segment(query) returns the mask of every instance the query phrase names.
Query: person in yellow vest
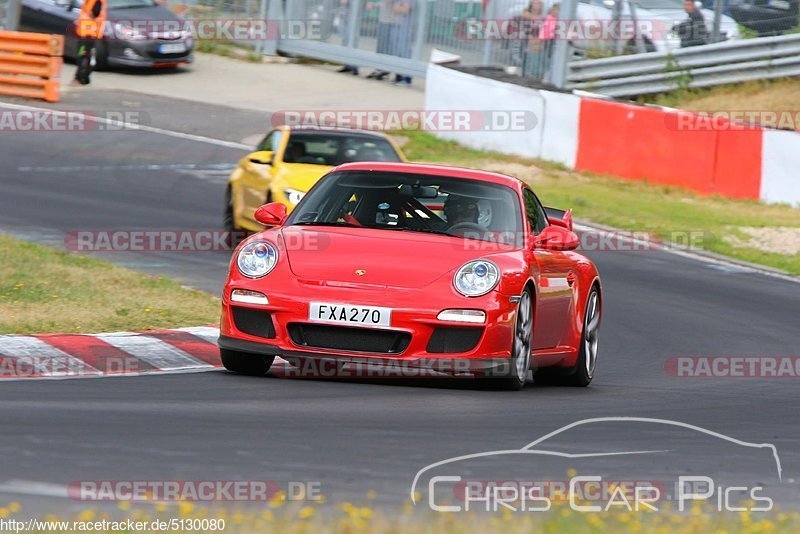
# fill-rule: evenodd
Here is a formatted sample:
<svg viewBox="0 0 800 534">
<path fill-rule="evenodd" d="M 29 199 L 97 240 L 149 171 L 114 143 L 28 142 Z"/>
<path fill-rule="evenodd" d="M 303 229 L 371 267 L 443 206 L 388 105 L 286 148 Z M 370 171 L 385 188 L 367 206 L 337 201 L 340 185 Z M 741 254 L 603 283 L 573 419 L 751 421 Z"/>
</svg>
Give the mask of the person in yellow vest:
<svg viewBox="0 0 800 534">
<path fill-rule="evenodd" d="M 78 39 L 77 66 L 75 81 L 82 86 L 90 83 L 92 52 L 97 41 L 102 38 L 104 24 L 106 20 L 106 0 L 85 0 L 76 23 L 76 32 Z"/>
</svg>

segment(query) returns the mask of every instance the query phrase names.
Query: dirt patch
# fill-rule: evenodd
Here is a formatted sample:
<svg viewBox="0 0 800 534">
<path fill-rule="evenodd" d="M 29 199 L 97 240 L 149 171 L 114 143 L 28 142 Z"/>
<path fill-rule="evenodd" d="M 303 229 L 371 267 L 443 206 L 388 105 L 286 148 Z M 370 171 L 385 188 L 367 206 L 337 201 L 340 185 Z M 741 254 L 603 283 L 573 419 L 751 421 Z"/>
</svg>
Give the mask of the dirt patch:
<svg viewBox="0 0 800 534">
<path fill-rule="evenodd" d="M 766 252 L 787 255 L 800 255 L 800 227 L 735 227 L 736 232 L 744 235 L 744 237 L 731 234 L 725 236 L 724 240 L 735 247 L 744 248 L 750 248 Z"/>
</svg>

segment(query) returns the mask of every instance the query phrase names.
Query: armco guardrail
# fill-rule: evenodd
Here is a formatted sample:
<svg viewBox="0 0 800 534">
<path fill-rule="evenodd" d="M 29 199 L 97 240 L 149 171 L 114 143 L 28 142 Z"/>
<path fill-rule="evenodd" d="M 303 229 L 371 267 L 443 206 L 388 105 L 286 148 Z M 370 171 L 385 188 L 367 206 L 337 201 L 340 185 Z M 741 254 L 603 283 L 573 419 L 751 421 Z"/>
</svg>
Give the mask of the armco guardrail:
<svg viewBox="0 0 800 534">
<path fill-rule="evenodd" d="M 63 60 L 64 41 L 63 36 L 11 31 L 0 31 L 0 94 L 41 99 L 51 102 L 57 102 L 60 96 L 59 85 L 59 75 Z"/>
<path fill-rule="evenodd" d="M 570 88 L 586 90 L 614 97 L 621 97 L 664 92 L 687 87 L 703 87 L 768 78 L 777 78 L 800 75 L 800 34 L 731 41 L 682 49 L 669 53 L 650 53 L 572 62 L 569 66 L 568 83 Z"/>
</svg>

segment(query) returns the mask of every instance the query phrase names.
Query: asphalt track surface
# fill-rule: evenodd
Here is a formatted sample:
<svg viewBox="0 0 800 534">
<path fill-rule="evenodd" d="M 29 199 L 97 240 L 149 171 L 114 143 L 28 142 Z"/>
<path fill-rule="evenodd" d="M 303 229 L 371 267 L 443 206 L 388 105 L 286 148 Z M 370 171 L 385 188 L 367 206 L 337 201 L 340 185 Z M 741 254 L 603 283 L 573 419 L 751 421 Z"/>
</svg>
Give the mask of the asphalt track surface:
<svg viewBox="0 0 800 534">
<path fill-rule="evenodd" d="M 579 427 L 547 441 L 551 448 L 584 452 L 603 450 L 680 450 L 666 462 L 640 459 L 629 465 L 612 456 L 582 460 L 581 473 L 660 479 L 678 471 L 725 476 L 753 485 L 764 484 L 773 498 L 788 508 L 799 508 L 800 446 L 799 379 L 677 378 L 664 371 L 665 360 L 674 356 L 799 356 L 800 284 L 740 268 L 713 264 L 659 251 L 586 253 L 598 264 L 604 282 L 604 312 L 598 373 L 591 388 L 575 389 L 530 385 L 521 393 L 481 390 L 464 381 L 254 379 L 218 372 L 142 377 L 0 383 L 0 459 L 0 499 L 23 499 L 45 512 L 64 503 L 45 489 L 80 480 L 223 480 L 242 479 L 318 481 L 329 502 L 360 499 L 374 489 L 382 506 L 399 506 L 407 499 L 414 473 L 431 463 L 454 456 L 522 446 L 569 423 L 593 417 L 641 417 L 680 421 L 748 442 L 774 444 L 781 458 L 782 480 L 777 479 L 774 464 L 701 433 L 661 424 L 605 423 Z M 218 229 L 227 168 L 245 151 L 142 131 L 94 131 L 78 133 L 0 132 L 0 229 L 35 241 L 60 245 L 66 232 L 84 229 Z M 123 95 L 130 105 L 147 112 L 154 126 L 234 141 L 266 130 L 267 115 L 196 106 L 178 101 Z M 172 275 L 195 287 L 219 293 L 229 256 L 226 252 L 166 254 L 117 253 L 106 257 L 144 271 Z M 501 457 L 490 463 L 488 472 L 510 477 L 527 469 L 517 457 Z M 557 459 L 540 459 L 535 476 L 563 477 L 567 465 Z M 91 104 L 100 109 L 119 109 L 119 93 L 97 93 Z M 84 102 L 65 102 L 64 108 L 87 109 Z"/>
</svg>

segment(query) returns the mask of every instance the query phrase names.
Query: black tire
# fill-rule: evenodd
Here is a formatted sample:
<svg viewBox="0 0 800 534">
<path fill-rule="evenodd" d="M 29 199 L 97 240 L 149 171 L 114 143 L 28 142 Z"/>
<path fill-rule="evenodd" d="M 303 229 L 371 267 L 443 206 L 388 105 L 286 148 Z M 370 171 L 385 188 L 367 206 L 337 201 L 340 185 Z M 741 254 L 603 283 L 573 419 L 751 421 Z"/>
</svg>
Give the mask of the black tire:
<svg viewBox="0 0 800 534">
<path fill-rule="evenodd" d="M 488 374 L 481 379 L 483 385 L 487 388 L 519 391 L 524 388 L 530 368 L 533 330 L 533 299 L 529 290 L 525 289 L 520 298 L 516 315 L 512 346 L 511 357 L 507 365 Z"/>
<path fill-rule="evenodd" d="M 230 186 L 226 188 L 225 197 L 225 205 L 223 217 L 223 230 L 228 233 L 227 241 L 232 251 L 238 245 L 246 236 L 246 232 L 242 229 L 236 226 L 234 220 L 234 208 L 231 188 Z"/>
<path fill-rule="evenodd" d="M 224 367 L 229 371 L 239 374 L 251 376 L 264 376 L 269 370 L 274 360 L 274 356 L 266 356 L 229 350 L 225 349 L 220 349 L 221 359 Z"/>
<path fill-rule="evenodd" d="M 578 359 L 575 366 L 566 369 L 554 368 L 544 368 L 535 374 L 535 383 L 576 387 L 586 387 L 592 382 L 596 370 L 597 348 L 597 336 L 599 332 L 601 313 L 599 289 L 594 285 L 589 293 L 585 312 Z M 591 329 L 590 327 L 596 317 L 596 322 Z M 590 354 L 593 354 L 591 360 L 587 362 Z"/>
</svg>

